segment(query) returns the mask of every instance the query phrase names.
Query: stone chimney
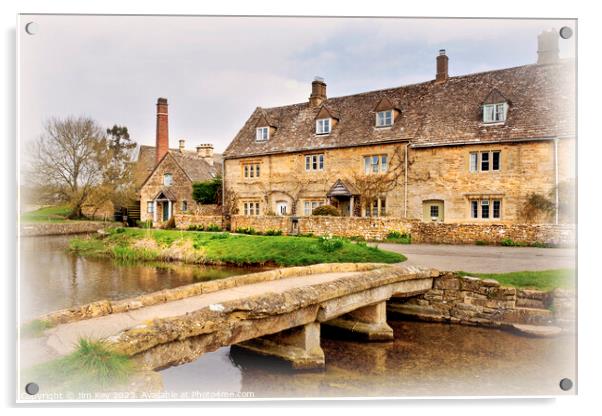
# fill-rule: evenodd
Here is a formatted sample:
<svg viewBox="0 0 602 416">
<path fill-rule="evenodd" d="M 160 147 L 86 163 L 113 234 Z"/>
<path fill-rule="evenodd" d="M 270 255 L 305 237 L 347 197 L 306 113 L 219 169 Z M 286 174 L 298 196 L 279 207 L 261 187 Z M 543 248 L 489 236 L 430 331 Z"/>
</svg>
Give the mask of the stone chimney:
<svg viewBox="0 0 602 416">
<path fill-rule="evenodd" d="M 327 98 L 326 93 L 326 84 L 323 78 L 316 76 L 312 84 L 312 92 L 309 98 L 309 103 L 311 107 L 317 107 L 321 105 Z"/>
<path fill-rule="evenodd" d="M 447 81 L 449 76 L 448 75 L 448 57 L 445 49 L 440 49 L 439 54 L 436 59 L 436 76 L 435 83 L 442 83 Z"/>
<path fill-rule="evenodd" d="M 203 158 L 210 166 L 213 166 L 214 161 L 213 158 L 213 145 L 211 144 L 201 144 L 196 147 L 197 154 Z"/>
<path fill-rule="evenodd" d="M 168 126 L 168 106 L 166 98 L 158 98 L 157 102 L 156 123 L 156 163 L 158 163 L 161 159 L 168 151 L 169 147 Z"/>
<path fill-rule="evenodd" d="M 559 59 L 559 35 L 555 29 L 548 31 L 544 31 L 538 35 L 538 51 L 537 49 L 538 57 L 537 64 L 548 64 L 557 62 Z"/>
<path fill-rule="evenodd" d="M 181 138 L 183 139 L 179 139 L 179 150 L 180 152 L 184 152 L 185 148 L 185 139 Z"/>
</svg>

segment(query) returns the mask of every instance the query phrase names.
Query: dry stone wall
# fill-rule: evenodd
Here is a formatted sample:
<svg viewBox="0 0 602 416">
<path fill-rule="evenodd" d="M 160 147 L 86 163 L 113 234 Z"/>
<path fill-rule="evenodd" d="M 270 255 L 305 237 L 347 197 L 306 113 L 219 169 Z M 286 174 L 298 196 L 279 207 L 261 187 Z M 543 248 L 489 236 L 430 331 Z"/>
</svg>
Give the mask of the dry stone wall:
<svg viewBox="0 0 602 416">
<path fill-rule="evenodd" d="M 196 226 L 202 226 L 205 228 L 212 225 L 216 225 L 220 227 L 220 228 L 224 228 L 224 223 L 222 215 L 199 215 L 179 214 L 175 214 L 174 217 L 176 228 L 184 230 L 188 230 L 191 225 Z"/>
</svg>

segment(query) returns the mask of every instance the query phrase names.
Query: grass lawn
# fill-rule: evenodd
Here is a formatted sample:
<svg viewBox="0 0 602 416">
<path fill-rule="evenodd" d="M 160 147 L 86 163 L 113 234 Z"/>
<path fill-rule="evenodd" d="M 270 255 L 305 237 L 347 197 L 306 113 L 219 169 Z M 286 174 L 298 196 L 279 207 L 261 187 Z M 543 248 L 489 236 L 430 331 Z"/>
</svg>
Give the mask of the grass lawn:
<svg viewBox="0 0 602 416">
<path fill-rule="evenodd" d="M 364 243 L 355 243 L 345 239 L 327 240 L 311 237 L 241 235 L 235 235 L 227 233 L 171 230 L 159 230 L 132 228 L 116 228 L 111 229 L 108 236 L 93 236 L 82 238 L 76 238 L 70 241 L 70 249 L 78 254 L 99 257 L 111 257 L 124 262 L 149 261 L 182 261 L 188 263 L 211 264 L 299 266 L 322 263 L 362 262 L 395 263 L 407 260 L 403 255 L 368 246 Z"/>
<path fill-rule="evenodd" d="M 26 222 L 62 222 L 67 221 L 67 217 L 70 212 L 70 208 L 67 206 L 47 206 L 49 207 L 44 207 L 37 210 L 24 213 L 21 216 L 21 221 Z"/>
<path fill-rule="evenodd" d="M 532 271 L 525 271 L 496 274 L 470 273 L 464 272 L 458 272 L 458 274 L 479 277 L 483 279 L 495 279 L 503 285 L 519 288 L 524 288 L 537 289 L 545 291 L 551 290 L 557 288 L 573 289 L 575 286 L 575 279 L 576 275 L 574 269 L 554 269 L 556 270 Z"/>
</svg>

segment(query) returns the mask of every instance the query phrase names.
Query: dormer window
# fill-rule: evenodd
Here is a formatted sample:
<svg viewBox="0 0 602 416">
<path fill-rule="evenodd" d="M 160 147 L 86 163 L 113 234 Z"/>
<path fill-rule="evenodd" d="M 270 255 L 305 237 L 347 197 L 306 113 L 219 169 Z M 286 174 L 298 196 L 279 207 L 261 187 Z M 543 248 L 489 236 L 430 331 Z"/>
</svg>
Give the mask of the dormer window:
<svg viewBox="0 0 602 416">
<path fill-rule="evenodd" d="M 504 122 L 506 119 L 507 111 L 507 107 L 508 109 L 507 103 L 497 103 L 493 104 L 483 104 L 483 123 L 493 123 Z"/>
<path fill-rule="evenodd" d="M 331 131 L 331 119 L 329 118 L 324 118 L 320 119 L 316 119 L 316 134 L 329 134 Z"/>
<path fill-rule="evenodd" d="M 269 127 L 260 127 L 256 128 L 256 141 L 267 141 L 269 138 Z"/>
<path fill-rule="evenodd" d="M 165 173 L 163 177 L 163 184 L 166 186 L 171 186 L 173 182 L 173 177 L 171 173 Z"/>
<path fill-rule="evenodd" d="M 385 111 L 380 111 L 376 113 L 376 126 L 379 127 L 383 127 L 392 126 L 393 122 L 393 110 L 387 110 Z"/>
</svg>

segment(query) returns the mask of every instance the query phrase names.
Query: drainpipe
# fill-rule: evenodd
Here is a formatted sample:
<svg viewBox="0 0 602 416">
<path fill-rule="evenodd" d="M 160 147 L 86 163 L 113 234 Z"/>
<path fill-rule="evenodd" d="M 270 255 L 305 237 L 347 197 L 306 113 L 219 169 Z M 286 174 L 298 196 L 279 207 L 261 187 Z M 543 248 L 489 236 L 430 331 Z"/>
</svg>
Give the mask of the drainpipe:
<svg viewBox="0 0 602 416">
<path fill-rule="evenodd" d="M 223 158 L 221 164 L 222 162 L 222 209 L 224 209 L 225 205 L 225 197 L 226 185 L 225 180 L 226 176 L 225 167 L 225 158 Z"/>
<path fill-rule="evenodd" d="M 408 192 L 407 188 L 408 186 L 408 148 L 410 143 L 408 142 L 405 147 L 405 151 L 404 162 L 405 165 L 404 170 L 404 218 L 408 219 L 407 218 L 407 208 L 408 204 L 407 200 Z"/>
<path fill-rule="evenodd" d="M 558 136 L 554 140 L 554 158 L 555 180 L 555 224 L 558 225 L 559 223 L 559 188 L 558 190 L 559 182 L 559 168 L 558 163 L 559 165 L 558 156 Z"/>
</svg>

